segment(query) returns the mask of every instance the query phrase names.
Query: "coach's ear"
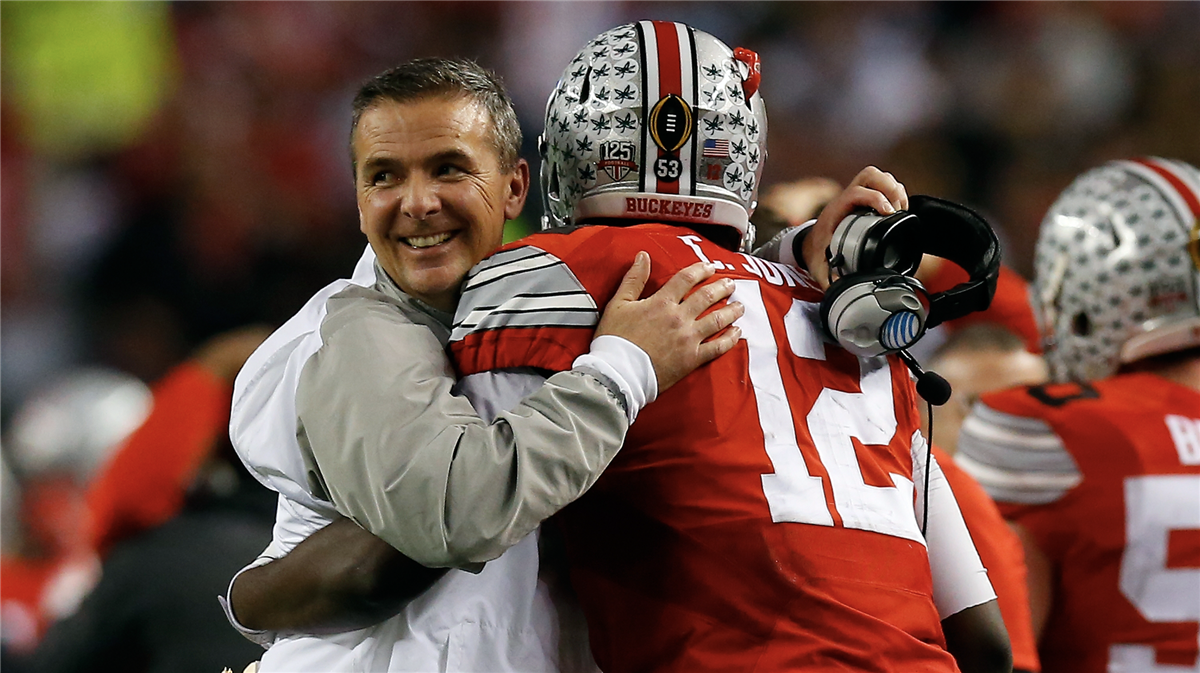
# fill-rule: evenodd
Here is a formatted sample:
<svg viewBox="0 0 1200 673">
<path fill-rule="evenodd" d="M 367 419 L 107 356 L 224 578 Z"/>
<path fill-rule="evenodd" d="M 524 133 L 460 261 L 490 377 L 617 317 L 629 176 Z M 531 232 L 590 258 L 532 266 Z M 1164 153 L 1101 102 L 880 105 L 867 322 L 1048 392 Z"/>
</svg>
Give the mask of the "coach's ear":
<svg viewBox="0 0 1200 673">
<path fill-rule="evenodd" d="M 528 193 L 531 181 L 529 163 L 521 157 L 508 177 L 508 184 L 504 212 L 505 220 L 511 220 L 517 218 L 522 212 Z"/>
</svg>

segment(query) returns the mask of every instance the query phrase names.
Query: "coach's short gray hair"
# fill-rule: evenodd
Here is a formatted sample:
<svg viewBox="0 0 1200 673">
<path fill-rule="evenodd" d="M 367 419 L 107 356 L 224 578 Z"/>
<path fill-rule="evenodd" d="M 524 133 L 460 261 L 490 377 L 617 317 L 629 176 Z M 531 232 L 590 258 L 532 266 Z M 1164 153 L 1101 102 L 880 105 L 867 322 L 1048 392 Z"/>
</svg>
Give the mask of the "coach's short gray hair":
<svg viewBox="0 0 1200 673">
<path fill-rule="evenodd" d="M 468 59 L 421 58 L 412 60 L 381 73 L 364 84 L 354 99 L 350 148 L 352 167 L 356 164 L 353 142 L 362 114 L 382 100 L 404 103 L 435 96 L 464 96 L 482 106 L 488 113 L 492 122 L 491 134 L 493 144 L 498 154 L 501 169 L 507 173 L 516 166 L 522 141 L 522 135 L 515 111 L 501 79 L 497 74 Z"/>
</svg>

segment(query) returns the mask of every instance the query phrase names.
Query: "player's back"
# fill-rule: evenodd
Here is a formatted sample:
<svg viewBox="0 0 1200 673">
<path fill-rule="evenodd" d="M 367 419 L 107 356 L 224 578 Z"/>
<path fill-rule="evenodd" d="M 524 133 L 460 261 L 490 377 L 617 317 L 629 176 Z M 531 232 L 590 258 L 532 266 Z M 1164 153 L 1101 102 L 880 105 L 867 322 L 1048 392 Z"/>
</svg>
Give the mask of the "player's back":
<svg viewBox="0 0 1200 673">
<path fill-rule="evenodd" d="M 985 396 L 963 427 L 958 458 L 963 467 L 976 476 L 999 503 L 1006 516 L 1028 529 L 1054 565 L 1054 601 L 1040 645 L 1044 670 L 1092 672 L 1115 671 L 1200 671 L 1200 446 L 1200 393 L 1151 374 L 1124 374 L 1090 384 L 1064 384 L 1015 389 Z"/>
<path fill-rule="evenodd" d="M 608 302 L 637 251 L 646 250 L 653 260 L 649 292 L 695 260 L 711 261 L 737 284 L 733 298 L 747 308 L 739 322 L 745 339 L 733 351 L 694 372 L 640 412 L 623 449 L 594 487 L 560 516 L 575 585 L 587 615 L 596 659 L 605 671 L 650 670 L 954 670 L 953 660 L 944 652 L 926 552 L 914 512 L 912 442 L 918 425 L 909 373 L 898 363 L 881 358 L 861 360 L 822 341 L 818 321 L 819 292 L 796 270 L 725 250 L 682 227 L 643 225 L 625 228 L 593 227 L 535 235 L 508 247 L 473 271 L 465 290 L 451 347 L 463 375 L 504 367 L 566 368 L 587 349 L 600 307 Z"/>
</svg>

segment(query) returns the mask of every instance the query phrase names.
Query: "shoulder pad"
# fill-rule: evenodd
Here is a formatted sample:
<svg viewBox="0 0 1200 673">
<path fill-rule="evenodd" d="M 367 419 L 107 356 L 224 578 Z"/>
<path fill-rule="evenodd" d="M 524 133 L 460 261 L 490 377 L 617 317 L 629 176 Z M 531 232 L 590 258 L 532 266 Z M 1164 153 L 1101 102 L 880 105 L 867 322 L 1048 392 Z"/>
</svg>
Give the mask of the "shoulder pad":
<svg viewBox="0 0 1200 673">
<path fill-rule="evenodd" d="M 468 277 L 457 309 L 451 342 L 460 341 L 472 333 L 501 328 L 526 327 L 593 327 L 598 323 L 599 313 L 596 303 L 573 272 L 557 257 L 537 247 L 525 246 L 499 252 L 477 265 Z"/>
<path fill-rule="evenodd" d="M 1002 502 L 1025 504 L 1046 504 L 1058 500 L 1081 481 L 1082 475 L 1076 463 L 1060 438 L 1044 420 L 999 411 L 981 401 L 975 405 L 961 428 L 955 460 L 958 465 L 980 483 L 993 499 Z"/>
</svg>

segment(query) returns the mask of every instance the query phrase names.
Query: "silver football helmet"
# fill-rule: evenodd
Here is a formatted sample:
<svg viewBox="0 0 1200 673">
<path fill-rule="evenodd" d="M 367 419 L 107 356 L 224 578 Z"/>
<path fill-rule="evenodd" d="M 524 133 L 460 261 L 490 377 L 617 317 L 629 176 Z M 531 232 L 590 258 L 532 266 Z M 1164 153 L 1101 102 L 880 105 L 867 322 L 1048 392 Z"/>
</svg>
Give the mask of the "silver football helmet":
<svg viewBox="0 0 1200 673">
<path fill-rule="evenodd" d="M 41 389 L 24 402 L 14 417 L 6 445 L 20 476 L 25 477 L 55 472 L 72 474 L 78 484 L 86 484 L 116 449 L 148 417 L 153 401 L 152 392 L 142 381 L 126 373 L 107 368 L 87 367 L 71 372 Z"/>
<path fill-rule="evenodd" d="M 1121 364 L 1200 345 L 1200 171 L 1187 163 L 1158 158 L 1115 161 L 1080 175 L 1059 197 L 1043 219 L 1035 253 L 1034 304 L 1044 338 L 1046 357 L 1055 380 L 1091 380 L 1112 375 Z"/>
<path fill-rule="evenodd" d="M 749 216 L 754 211 L 766 150 L 766 113 L 758 88 L 760 77 L 758 56 L 747 49 L 731 49 L 712 35 L 677 22 L 641 21 L 609 30 L 592 40 L 570 63 L 548 100 L 544 132 L 539 141 L 545 228 L 601 218 L 631 218 L 654 221 L 728 225 L 737 229 L 744 247 L 753 239 Z"/>
</svg>

